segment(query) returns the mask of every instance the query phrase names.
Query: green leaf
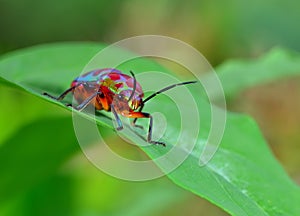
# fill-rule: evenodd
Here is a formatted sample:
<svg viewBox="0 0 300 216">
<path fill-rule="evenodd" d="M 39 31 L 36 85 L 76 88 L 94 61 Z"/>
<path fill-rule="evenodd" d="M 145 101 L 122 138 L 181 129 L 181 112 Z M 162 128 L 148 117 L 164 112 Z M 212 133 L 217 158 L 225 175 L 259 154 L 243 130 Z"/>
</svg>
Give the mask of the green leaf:
<svg viewBox="0 0 300 216">
<path fill-rule="evenodd" d="M 209 133 L 211 108 L 205 100 L 197 99 L 201 122 L 200 133 L 198 137 L 191 136 L 189 130 L 183 129 L 186 137 L 185 142 L 197 142 L 196 146 L 184 163 L 167 176 L 178 185 L 198 195 L 207 199 L 233 215 L 299 215 L 300 189 L 291 180 L 270 152 L 256 124 L 248 117 L 227 112 L 227 120 L 225 134 L 217 152 L 209 163 L 202 167 L 198 165 L 201 151 Z M 16 52 L 3 57 L 0 61 L 0 74 L 3 78 L 1 82 L 10 83 L 37 96 L 67 109 L 64 105 L 42 96 L 42 91 L 49 91 L 55 95 L 59 94 L 70 85 L 70 81 L 81 71 L 86 61 L 100 49 L 104 47 L 93 44 L 57 44 L 37 47 Z M 180 117 L 175 105 L 163 95 L 159 98 L 148 103 L 145 110 L 151 112 L 159 111 L 164 113 L 168 123 L 167 128 L 162 140 L 166 142 L 167 147 L 153 146 L 141 147 L 151 158 L 157 158 L 166 154 L 177 141 L 177 137 L 181 132 Z M 141 71 L 154 69 L 167 72 L 161 67 L 146 59 L 141 59 L 121 66 L 125 71 L 134 70 L 137 74 Z M 97 115 L 97 124 L 112 128 L 112 122 L 103 115 Z M 252 71 L 269 71 L 274 67 L 266 62 L 262 68 L 258 65 L 252 67 Z M 138 144 L 143 142 L 131 134 L 123 134 Z M 126 55 L 126 51 L 116 50 L 114 55 Z M 198 98 L 192 86 L 190 87 L 194 97 Z M 293 62 L 293 58 L 287 58 L 286 64 Z M 270 78 L 278 78 L 277 74 L 270 74 Z M 282 56 L 274 54 L 274 58 L 279 60 Z M 82 113 L 85 118 L 93 118 L 89 115 Z M 173 159 L 168 157 L 169 163 L 173 163 Z M 163 164 L 157 164 L 164 170 Z M 178 148 L 179 152 L 184 150 Z M 225 86 L 225 90 L 230 88 Z M 155 119 L 155 123 L 160 122 Z M 188 102 L 185 106 L 189 107 Z"/>
<path fill-rule="evenodd" d="M 247 88 L 251 87 L 283 78 L 287 78 L 296 76 L 300 76 L 300 58 L 299 54 L 288 51 L 278 48 L 274 48 L 273 50 L 258 59 L 246 60 L 230 60 L 219 66 L 216 70 L 222 83 L 225 95 L 227 98 L 231 98 L 235 96 L 240 92 Z"/>
<path fill-rule="evenodd" d="M 56 106 L 49 106 L 49 104 L 42 100 L 36 100 L 36 97 L 24 92 L 21 92 L 20 90 L 3 85 L 0 85 L 0 97 L 2 102 L 1 105 L 0 120 L 0 131 L 1 129 L 0 138 L 0 146 L 14 133 L 21 127 L 35 120 L 40 119 L 44 117 L 63 115 L 69 114 L 67 111 L 62 109 L 59 113 Z M 12 113 L 14 115 L 8 115 L 8 113 Z"/>
<path fill-rule="evenodd" d="M 36 184 L 55 173 L 62 163 L 77 151 L 79 150 L 72 126 L 72 122 L 70 117 L 62 117 L 58 118 L 46 118 L 32 122 L 32 123 L 24 126 L 17 131 L 11 138 L 4 142 L 0 148 L 0 199 L 0 203 L 10 199 L 17 195 L 22 194 Z"/>
</svg>

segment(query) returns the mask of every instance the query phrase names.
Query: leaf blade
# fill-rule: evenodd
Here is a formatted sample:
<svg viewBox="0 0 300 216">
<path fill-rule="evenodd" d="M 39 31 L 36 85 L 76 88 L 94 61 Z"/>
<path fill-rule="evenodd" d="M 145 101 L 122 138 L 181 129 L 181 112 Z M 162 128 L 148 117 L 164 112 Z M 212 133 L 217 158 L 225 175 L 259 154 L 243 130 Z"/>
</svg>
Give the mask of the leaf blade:
<svg viewBox="0 0 300 216">
<path fill-rule="evenodd" d="M 204 122 L 201 122 L 201 133 L 197 140 L 197 145 L 195 150 L 180 167 L 168 175 L 176 184 L 200 196 L 205 198 L 234 215 L 261 215 L 300 214 L 300 210 L 297 204 L 300 200 L 300 189 L 291 181 L 277 161 L 273 157 L 255 123 L 249 117 L 228 113 L 226 130 L 219 150 L 206 167 L 200 167 L 198 163 L 199 153 L 210 128 L 209 120 L 206 116 L 210 116 L 210 106 L 203 100 L 198 101 L 200 117 L 204 116 Z M 96 50 L 104 46 L 92 45 L 92 52 L 88 46 L 71 44 L 63 45 L 47 46 L 30 50 L 31 60 L 26 60 L 27 50 L 21 55 L 11 55 L 0 60 L 0 75 L 6 80 L 45 100 L 40 94 L 42 89 L 50 89 L 45 83 L 37 84 L 41 79 L 46 81 L 52 77 L 57 94 L 70 82 L 83 66 L 84 61 L 79 60 L 81 55 L 91 56 Z M 180 124 L 175 120 L 167 132 L 168 141 L 166 149 L 153 147 L 142 149 L 152 158 L 156 158 L 165 154 L 176 140 L 172 135 L 180 132 Z M 155 109 L 168 112 L 173 117 L 169 109 L 172 105 L 169 101 L 162 98 L 159 104 L 148 104 Z M 112 127 L 101 117 L 96 120 L 101 126 Z M 63 58 L 69 52 L 71 48 L 75 57 Z M 44 62 L 48 61 L 52 64 L 42 64 L 36 65 L 34 59 Z M 153 64 L 144 60 L 141 69 Z M 240 166 L 241 161 L 248 165 L 244 168 Z M 37 74 L 45 66 L 44 74 Z M 274 80 L 284 75 L 273 75 Z M 63 107 L 65 105 L 46 99 Z M 129 64 L 126 69 L 131 70 L 133 66 Z M 13 71 L 10 75 L 4 72 L 8 70 Z M 281 193 L 282 198 L 278 200 L 277 194 Z M 20 62 L 18 67 L 13 66 L 16 62 Z M 225 86 L 225 89 L 239 89 Z M 28 79 L 26 72 L 32 73 Z M 270 79 L 258 79 L 267 82 Z M 64 73 L 61 77 L 57 71 Z M 83 117 L 90 118 L 85 113 Z M 255 173 L 261 168 L 261 172 Z M 42 57 L 40 52 L 45 53 Z M 249 82 L 243 85 L 248 86 Z M 63 64 L 60 59 L 64 59 Z M 162 67 L 154 66 L 158 69 Z M 173 158 L 169 158 L 171 163 Z M 247 170 L 252 170 L 248 174 Z M 71 64 L 76 62 L 75 66 Z"/>
</svg>

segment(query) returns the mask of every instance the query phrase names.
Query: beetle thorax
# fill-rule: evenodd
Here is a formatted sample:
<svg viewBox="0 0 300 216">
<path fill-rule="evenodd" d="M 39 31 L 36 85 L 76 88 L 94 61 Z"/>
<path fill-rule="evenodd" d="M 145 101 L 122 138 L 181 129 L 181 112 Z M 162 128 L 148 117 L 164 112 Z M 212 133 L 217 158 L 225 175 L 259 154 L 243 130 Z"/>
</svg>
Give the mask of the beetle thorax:
<svg viewBox="0 0 300 216">
<path fill-rule="evenodd" d="M 128 90 L 124 90 L 119 93 L 119 94 L 114 96 L 113 101 L 112 103 L 118 113 L 123 114 L 121 113 L 126 113 L 132 111 L 133 111 L 139 108 L 142 102 L 142 101 L 141 97 L 137 94 L 134 94 L 130 100 L 129 99 L 132 92 L 133 91 Z"/>
</svg>

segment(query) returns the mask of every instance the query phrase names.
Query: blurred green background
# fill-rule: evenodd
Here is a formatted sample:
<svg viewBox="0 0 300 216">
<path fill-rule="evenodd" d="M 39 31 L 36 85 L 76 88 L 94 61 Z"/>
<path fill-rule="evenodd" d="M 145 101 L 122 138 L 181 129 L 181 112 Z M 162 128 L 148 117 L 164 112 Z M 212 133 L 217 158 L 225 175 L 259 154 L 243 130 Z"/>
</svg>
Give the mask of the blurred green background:
<svg viewBox="0 0 300 216">
<path fill-rule="evenodd" d="M 0 54 L 21 48 L 43 43 L 63 41 L 94 41 L 110 43 L 132 36 L 146 34 L 154 34 L 170 36 L 187 42 L 203 53 L 212 65 L 216 66 L 228 59 L 237 58 L 254 58 L 277 46 L 288 48 L 300 52 L 300 29 L 298 25 L 300 18 L 300 3 L 296 1 L 255 1 L 232 0 L 190 1 L 186 3 L 176 0 L 166 0 L 154 2 L 133 0 L 120 1 L 74 0 L 55 0 L 49 1 L 27 0 L 0 0 Z M 21 181 L 26 172 L 11 171 L 9 164 L 0 164 L 0 171 L 10 176 L 0 182 L 12 180 L 11 188 L 6 188 L 12 195 L 8 197 L 0 197 L 0 215 L 125 215 L 227 215 L 225 212 L 206 201 L 176 186 L 166 178 L 140 183 L 122 181 L 103 174 L 90 164 L 77 147 L 77 152 L 70 152 L 68 159 L 53 155 L 47 159 L 57 161 L 59 169 L 45 170 L 38 176 L 33 176 L 30 183 Z M 275 155 L 288 173 L 296 182 L 300 183 L 299 155 L 300 149 L 300 110 L 299 91 L 300 93 L 300 79 L 287 79 L 249 89 L 228 103 L 229 110 L 248 113 L 254 117 L 259 124 Z M 44 138 L 36 136 L 41 141 L 38 146 L 26 138 L 23 143 L 14 143 L 14 137 L 25 135 L 26 129 L 45 117 L 53 120 L 51 124 L 45 123 L 45 128 L 55 128 L 55 118 L 67 118 L 70 114 L 50 104 L 8 87 L 0 86 L 0 148 L 4 148 L 3 154 L 7 151 L 16 151 L 16 157 L 11 159 L 12 163 L 20 163 L 31 158 L 22 158 L 20 148 L 25 152 L 34 152 L 34 148 L 42 148 Z M 70 129 L 70 145 L 78 145 Z M 23 169 L 35 169 L 35 163 L 30 166 Z M 52 144 L 61 144 L 58 137 Z M 49 133 L 49 137 L 55 137 L 55 135 Z M 71 126 L 67 119 L 65 124 Z M 56 137 L 63 136 L 57 133 Z"/>
</svg>

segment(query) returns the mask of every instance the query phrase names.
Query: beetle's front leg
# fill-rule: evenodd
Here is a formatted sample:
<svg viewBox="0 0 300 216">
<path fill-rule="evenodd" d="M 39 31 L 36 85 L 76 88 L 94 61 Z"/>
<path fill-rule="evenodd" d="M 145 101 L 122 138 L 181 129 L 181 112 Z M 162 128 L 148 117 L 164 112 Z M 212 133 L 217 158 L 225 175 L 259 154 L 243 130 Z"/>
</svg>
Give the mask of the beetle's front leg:
<svg viewBox="0 0 300 216">
<path fill-rule="evenodd" d="M 131 123 L 132 126 L 135 127 L 143 129 L 143 126 L 141 125 L 137 125 L 136 122 L 138 118 L 139 117 L 135 117 L 133 121 Z M 138 111 L 140 114 L 144 106 L 144 104 L 141 104 L 140 108 L 139 109 Z"/>
<path fill-rule="evenodd" d="M 166 144 L 162 142 L 157 141 L 153 141 L 152 138 L 153 119 L 154 118 L 150 115 L 152 114 L 141 112 L 129 112 L 128 114 L 124 115 L 125 117 L 138 119 L 139 118 L 148 118 L 150 119 L 148 131 L 147 141 L 148 143 L 155 144 L 159 145 L 166 146 Z"/>
</svg>

